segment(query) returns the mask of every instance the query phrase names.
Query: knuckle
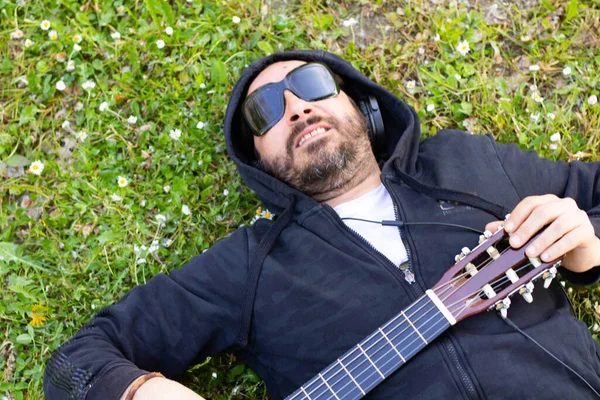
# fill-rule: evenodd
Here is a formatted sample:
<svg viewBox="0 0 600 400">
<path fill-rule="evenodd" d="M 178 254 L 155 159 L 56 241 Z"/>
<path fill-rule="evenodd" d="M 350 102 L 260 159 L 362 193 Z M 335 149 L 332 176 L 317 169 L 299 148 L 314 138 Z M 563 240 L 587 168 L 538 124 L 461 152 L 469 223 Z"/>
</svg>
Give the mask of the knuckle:
<svg viewBox="0 0 600 400">
<path fill-rule="evenodd" d="M 562 201 L 565 205 L 565 207 L 574 208 L 578 208 L 577 204 L 574 199 L 570 197 L 565 197 L 567 198 L 562 199 Z"/>
</svg>

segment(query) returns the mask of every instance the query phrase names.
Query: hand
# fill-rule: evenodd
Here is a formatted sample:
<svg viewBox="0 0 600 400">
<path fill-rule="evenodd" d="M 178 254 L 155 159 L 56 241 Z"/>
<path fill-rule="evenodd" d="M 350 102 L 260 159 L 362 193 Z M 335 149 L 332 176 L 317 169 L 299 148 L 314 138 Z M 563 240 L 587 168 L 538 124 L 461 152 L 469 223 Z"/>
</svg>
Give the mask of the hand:
<svg viewBox="0 0 600 400">
<path fill-rule="evenodd" d="M 551 194 L 547 195 L 526 197 L 515 208 L 508 219 L 504 223 L 504 230 L 510 234 L 510 245 L 514 248 L 519 248 L 545 226 L 549 225 L 543 233 L 525 249 L 528 257 L 539 257 L 545 262 L 553 260 L 565 254 L 561 266 L 575 272 L 584 272 L 600 264 L 600 240 L 597 236 L 587 214 L 577 206 L 576 202 L 570 198 L 561 198 Z M 486 229 L 493 233 L 504 221 L 494 221 L 486 225 Z"/>
</svg>

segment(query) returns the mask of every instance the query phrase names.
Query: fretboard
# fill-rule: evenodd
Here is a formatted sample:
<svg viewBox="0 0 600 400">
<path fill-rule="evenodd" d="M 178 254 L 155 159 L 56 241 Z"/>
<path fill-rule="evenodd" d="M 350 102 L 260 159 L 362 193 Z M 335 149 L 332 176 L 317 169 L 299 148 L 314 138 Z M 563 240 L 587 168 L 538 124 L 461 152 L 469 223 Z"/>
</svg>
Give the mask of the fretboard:
<svg viewBox="0 0 600 400">
<path fill-rule="evenodd" d="M 332 399 L 336 400 L 359 399 L 384 380 L 443 332 L 451 325 L 449 321 L 426 294 L 404 310 L 392 318 L 362 341 L 348 351 L 286 398 L 286 400 L 321 400 Z"/>
</svg>

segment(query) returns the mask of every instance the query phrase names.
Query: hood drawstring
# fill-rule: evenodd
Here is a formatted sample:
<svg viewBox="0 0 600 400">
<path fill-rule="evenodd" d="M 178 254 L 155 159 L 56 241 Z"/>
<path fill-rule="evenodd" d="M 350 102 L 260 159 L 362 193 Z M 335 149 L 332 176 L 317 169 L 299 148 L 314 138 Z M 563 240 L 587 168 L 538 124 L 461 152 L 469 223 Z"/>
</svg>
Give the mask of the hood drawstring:
<svg viewBox="0 0 600 400">
<path fill-rule="evenodd" d="M 294 214 L 296 199 L 292 194 L 288 196 L 289 202 L 285 210 L 273 224 L 258 245 L 256 253 L 249 263 L 248 279 L 242 313 L 240 329 L 237 336 L 236 342 L 239 348 L 243 348 L 247 345 L 256 293 L 258 282 L 262 268 L 263 262 L 273 246 L 276 240 L 281 233 L 290 223 Z"/>
</svg>

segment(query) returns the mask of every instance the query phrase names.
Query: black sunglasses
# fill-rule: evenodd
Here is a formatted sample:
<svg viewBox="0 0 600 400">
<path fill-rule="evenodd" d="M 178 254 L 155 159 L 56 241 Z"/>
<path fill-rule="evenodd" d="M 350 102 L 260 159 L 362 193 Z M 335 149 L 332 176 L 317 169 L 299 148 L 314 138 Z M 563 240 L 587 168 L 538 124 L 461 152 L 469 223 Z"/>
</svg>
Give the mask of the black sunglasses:
<svg viewBox="0 0 600 400">
<path fill-rule="evenodd" d="M 301 65 L 288 73 L 282 81 L 267 84 L 261 87 L 248 96 L 242 105 L 242 111 L 245 119 L 255 136 L 262 136 L 282 118 L 285 112 L 285 103 L 284 90 L 288 89 L 296 96 L 306 101 L 316 101 L 339 95 L 339 88 L 330 69 L 323 63 L 316 62 Z"/>
</svg>

